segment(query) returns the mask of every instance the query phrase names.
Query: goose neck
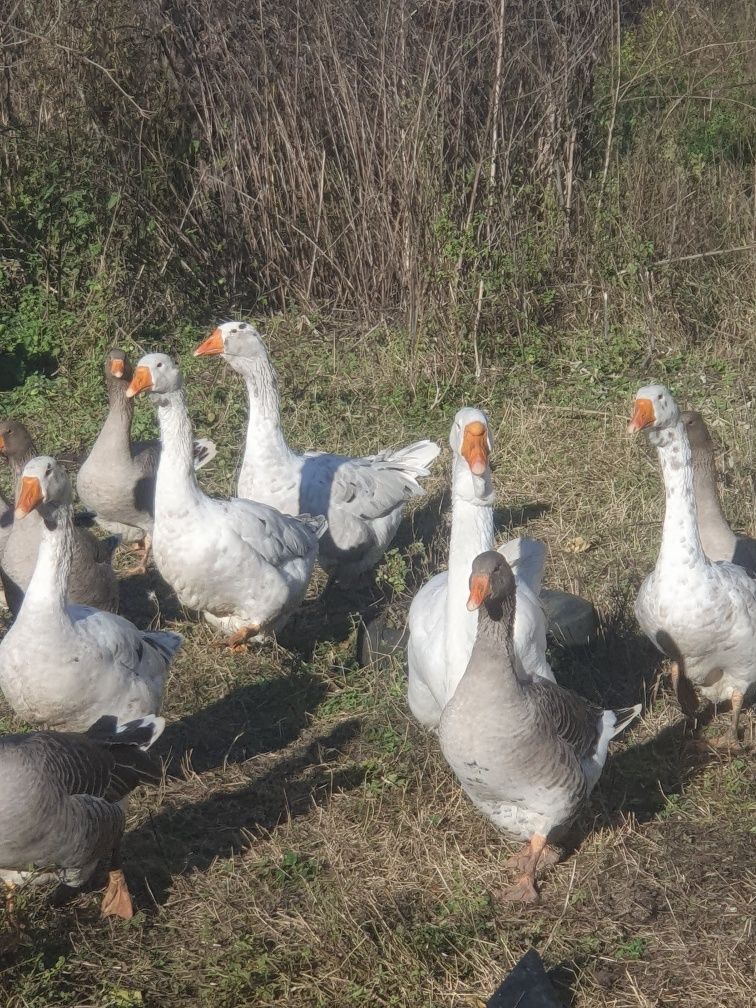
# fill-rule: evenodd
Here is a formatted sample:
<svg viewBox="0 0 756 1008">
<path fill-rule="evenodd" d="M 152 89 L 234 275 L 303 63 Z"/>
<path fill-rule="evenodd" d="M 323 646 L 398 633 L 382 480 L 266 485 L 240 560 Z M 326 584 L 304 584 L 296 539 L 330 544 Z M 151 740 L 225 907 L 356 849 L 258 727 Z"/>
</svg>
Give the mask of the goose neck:
<svg viewBox="0 0 756 1008">
<path fill-rule="evenodd" d="M 154 396 L 160 430 L 162 446 L 156 481 L 156 494 L 155 505 L 157 510 L 170 499 L 196 498 L 201 495 L 196 480 L 193 462 L 193 433 L 183 389 Z"/>
<path fill-rule="evenodd" d="M 655 432 L 654 441 L 659 456 L 665 490 L 665 511 L 659 562 L 671 565 L 697 563 L 706 564 L 699 534 L 693 484 L 693 469 L 689 441 L 681 419 L 674 426 Z"/>
<path fill-rule="evenodd" d="M 108 450 L 112 450 L 114 445 L 129 447 L 130 441 L 130 432 L 133 415 L 133 401 L 125 396 L 125 390 L 111 385 L 108 389 L 108 398 L 109 408 L 99 436 L 97 440 L 100 444 L 104 443 L 108 444 Z"/>
<path fill-rule="evenodd" d="M 514 599 L 506 599 L 502 602 L 491 600 L 480 607 L 478 614 L 477 637 L 492 643 L 499 649 L 513 653 L 513 633 L 515 609 Z"/>
<path fill-rule="evenodd" d="M 14 489 L 14 499 L 17 501 L 20 490 L 22 473 L 26 465 L 37 453 L 34 445 L 30 444 L 25 450 L 9 457 L 9 461 L 12 468 Z"/>
<path fill-rule="evenodd" d="M 253 359 L 243 358 L 234 359 L 232 365 L 243 377 L 248 392 L 248 420 L 244 464 L 249 465 L 262 460 L 268 461 L 273 456 L 279 460 L 283 456 L 291 454 L 281 428 L 280 415 L 280 401 L 276 374 L 267 353 L 262 353 Z"/>
<path fill-rule="evenodd" d="M 494 519 L 492 498 L 484 502 L 478 499 L 473 500 L 455 493 L 453 497 L 448 569 L 445 631 L 446 635 L 446 695 L 451 696 L 465 671 L 475 639 L 476 616 L 465 608 L 469 591 L 469 578 L 473 560 L 481 553 L 494 547 Z"/>
<path fill-rule="evenodd" d="M 734 547 L 735 536 L 726 520 L 722 507 L 716 481 L 716 472 L 712 453 L 708 452 L 699 457 L 695 457 L 693 461 L 693 479 L 694 491 L 699 527 L 704 540 L 704 529 L 720 538 L 724 537 L 732 540 Z"/>
<path fill-rule="evenodd" d="M 474 676 L 479 673 L 485 675 L 497 674 L 497 689 L 501 697 L 501 690 L 519 696 L 522 690 L 522 686 L 514 671 L 514 650 L 513 635 L 515 610 L 514 599 L 506 599 L 502 602 L 488 601 L 478 611 L 476 637 L 467 673 Z"/>
<path fill-rule="evenodd" d="M 35 568 L 24 598 L 22 613 L 56 610 L 61 611 L 65 610 L 72 559 L 74 530 L 71 504 L 59 504 L 54 506 L 44 505 L 40 508 L 41 526 L 41 535 Z"/>
</svg>

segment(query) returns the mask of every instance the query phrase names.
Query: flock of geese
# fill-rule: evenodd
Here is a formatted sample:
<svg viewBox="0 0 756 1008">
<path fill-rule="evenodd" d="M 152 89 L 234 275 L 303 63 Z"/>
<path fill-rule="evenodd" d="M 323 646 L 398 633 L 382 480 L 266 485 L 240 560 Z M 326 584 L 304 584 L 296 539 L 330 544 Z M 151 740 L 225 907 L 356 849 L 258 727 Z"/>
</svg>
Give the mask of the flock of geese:
<svg viewBox="0 0 756 1008">
<path fill-rule="evenodd" d="M 9 888 L 30 879 L 55 878 L 65 892 L 85 885 L 101 862 L 110 870 L 101 913 L 128 918 L 134 911 L 120 860 L 128 795 L 138 784 L 159 780 L 162 768 L 150 749 L 165 727 L 161 712 L 168 670 L 183 640 L 169 630 L 142 631 L 118 614 L 118 584 L 110 562 L 117 544 L 132 543 L 140 572 L 151 561 L 183 605 L 204 615 L 230 649 L 241 652 L 280 629 L 305 596 L 316 561 L 339 583 L 351 586 L 380 560 L 397 532 L 407 500 L 423 493 L 421 481 L 441 449 L 430 440 L 363 458 L 290 450 L 282 431 L 275 371 L 260 333 L 246 322 L 225 322 L 194 351 L 197 356 L 221 356 L 246 382 L 250 419 L 236 497 L 218 500 L 203 493 L 195 474 L 216 453 L 212 441 L 194 439 L 179 367 L 167 354 L 149 353 L 132 368 L 122 351 L 111 351 L 104 366 L 110 411 L 77 477 L 78 497 L 109 537 L 97 538 L 77 522 L 68 474 L 56 459 L 38 454 L 25 427 L 15 420 L 0 420 L 0 453 L 12 467 L 16 499 L 0 516 L 0 573 L 12 622 L 0 643 L 0 687 L 16 715 L 39 730 L 0 737 L 0 875 Z M 482 410 L 467 407 L 458 411 L 450 433 L 452 514 L 448 569 L 427 581 L 413 600 L 408 617 L 408 704 L 417 722 L 436 734 L 444 756 L 472 803 L 498 827 L 525 844 L 509 863 L 516 876 L 504 899 L 537 901 L 536 871 L 559 858 L 555 843 L 586 801 L 602 772 L 610 741 L 641 713 L 641 704 L 620 710 L 602 709 L 556 684 L 548 659 L 541 590 L 546 548 L 525 537 L 495 546 L 490 420 Z M 740 713 L 756 680 L 756 542 L 734 535 L 723 515 L 716 486 L 712 444 L 700 415 L 681 413 L 668 389 L 654 384 L 637 392 L 629 431 L 645 433 L 658 452 L 667 496 L 658 562 L 640 587 L 635 611 L 642 630 L 670 661 L 672 684 L 685 714 L 696 713 L 699 692 L 715 704 L 730 702 L 733 715 L 725 744 L 737 745 Z M 133 398 L 147 392 L 156 410 L 161 441 L 131 442 Z"/>
</svg>

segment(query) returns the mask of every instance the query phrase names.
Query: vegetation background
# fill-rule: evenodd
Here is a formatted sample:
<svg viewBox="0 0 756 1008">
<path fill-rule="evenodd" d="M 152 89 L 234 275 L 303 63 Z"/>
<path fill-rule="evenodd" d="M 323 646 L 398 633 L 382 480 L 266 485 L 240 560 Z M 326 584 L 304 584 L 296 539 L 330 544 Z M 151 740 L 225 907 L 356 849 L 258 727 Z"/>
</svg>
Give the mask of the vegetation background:
<svg viewBox="0 0 756 1008">
<path fill-rule="evenodd" d="M 287 431 L 293 444 L 367 451 L 417 436 L 446 437 L 451 417 L 463 402 L 483 405 L 495 420 L 501 524 L 548 541 L 550 582 L 591 596 L 602 614 L 602 638 L 586 653 L 553 652 L 559 676 L 595 698 L 630 701 L 641 691 L 652 708 L 608 773 L 592 813 L 593 834 L 576 858 L 557 869 L 538 912 L 504 912 L 490 899 L 508 850 L 461 800 L 434 746 L 406 718 L 402 664 L 364 670 L 354 661 L 356 625 L 346 612 L 338 634 L 303 616 L 300 638 L 242 661 L 209 651 L 210 634 L 175 610 L 155 577 L 124 590 L 130 616 L 178 624 L 189 638 L 169 692 L 171 764 L 164 789 L 135 803 L 128 868 L 145 909 L 133 929 L 99 925 L 92 907 L 50 914 L 36 895 L 27 896 L 28 934 L 2 958 L 0 989 L 11 1008 L 63 1005 L 476 1005 L 531 942 L 540 947 L 574 1005 L 741 1007 L 754 1004 L 754 767 L 746 758 L 704 766 L 691 763 L 673 723 L 677 713 L 655 689 L 656 659 L 636 636 L 629 603 L 657 547 L 661 496 L 657 473 L 622 436 L 622 417 L 634 388 L 653 378 L 703 410 L 724 445 L 726 507 L 737 527 L 754 530 L 752 421 L 756 351 L 756 6 L 736 0 L 288 0 L 244 5 L 230 0 L 9 0 L 0 11 L 0 409 L 28 420 L 41 448 L 72 458 L 92 442 L 102 418 L 102 357 L 115 342 L 133 353 L 160 346 L 184 359 L 195 423 L 222 448 L 206 487 L 229 493 L 244 423 L 244 390 L 224 369 L 188 359 L 193 344 L 217 319 L 242 315 L 262 323 L 281 375 Z M 431 493 L 378 574 L 397 623 L 421 578 L 445 562 L 443 463 L 429 482 Z M 151 410 L 139 409 L 136 432 L 152 430 Z"/>
</svg>

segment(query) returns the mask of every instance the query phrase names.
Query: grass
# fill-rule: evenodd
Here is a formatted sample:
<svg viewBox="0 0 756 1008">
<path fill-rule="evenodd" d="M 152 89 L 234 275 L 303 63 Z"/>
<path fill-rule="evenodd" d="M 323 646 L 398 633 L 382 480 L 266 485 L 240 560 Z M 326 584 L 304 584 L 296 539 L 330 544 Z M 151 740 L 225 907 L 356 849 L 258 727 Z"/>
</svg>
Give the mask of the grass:
<svg viewBox="0 0 756 1008">
<path fill-rule="evenodd" d="M 581 368 L 577 351 L 532 369 L 503 356 L 488 362 L 479 385 L 467 376 L 439 391 L 427 358 L 406 361 L 389 332 L 378 338 L 304 336 L 284 318 L 271 328 L 271 342 L 284 394 L 286 428 L 293 443 L 362 452 L 426 435 L 445 442 L 452 415 L 462 403 L 481 403 L 491 414 L 501 534 L 529 534 L 548 543 L 547 583 L 591 597 L 601 614 L 602 632 L 591 648 L 551 654 L 559 679 L 593 698 L 617 704 L 644 699 L 646 715 L 617 745 L 581 824 L 579 849 L 543 879 L 543 904 L 530 910 L 506 906 L 494 899 L 513 846 L 478 816 L 457 787 L 434 742 L 413 723 L 404 704 L 405 669 L 399 660 L 362 668 L 355 659 L 362 597 L 337 599 L 327 613 L 314 597 L 276 643 L 240 657 L 212 648 L 213 633 L 181 612 L 155 574 L 123 580 L 124 611 L 139 623 L 175 626 L 187 637 L 167 688 L 164 785 L 135 796 L 124 847 L 125 867 L 140 911 L 128 925 L 98 919 L 96 892 L 59 911 L 46 908 L 42 891 L 21 894 L 19 909 L 25 928 L 19 945 L 5 944 L 0 955 L 0 996 L 8 1008 L 122 1008 L 235 1008 L 286 1004 L 303 1008 L 480 1006 L 530 945 L 538 948 L 567 1002 L 579 1008 L 748 1008 L 756 990 L 752 920 L 756 894 L 754 757 L 705 755 L 686 748 L 679 711 L 658 682 L 659 660 L 634 626 L 631 600 L 658 547 L 663 496 L 655 460 L 641 441 L 624 434 L 632 390 L 660 375 L 684 401 L 701 408 L 726 446 L 725 508 L 737 528 L 754 529 L 749 401 L 743 394 L 741 351 L 697 347 L 672 374 L 657 360 L 654 374 L 643 373 L 632 356 L 614 373 Z M 102 398 L 98 353 L 87 351 L 78 366 L 43 384 L 42 393 L 14 392 L 0 400 L 0 410 L 28 417 L 41 449 L 74 454 L 96 434 Z M 448 533 L 446 452 L 382 570 L 369 614 L 385 610 L 397 624 L 419 583 L 444 562 Z M 197 333 L 186 332 L 169 347 L 182 355 L 197 433 L 212 434 L 220 446 L 218 462 L 200 474 L 210 492 L 229 492 L 245 424 L 241 383 L 221 364 L 192 361 L 187 354 Z M 151 410 L 139 405 L 138 429 L 151 429 Z M 2 705 L 2 727 L 16 724 Z"/>
</svg>

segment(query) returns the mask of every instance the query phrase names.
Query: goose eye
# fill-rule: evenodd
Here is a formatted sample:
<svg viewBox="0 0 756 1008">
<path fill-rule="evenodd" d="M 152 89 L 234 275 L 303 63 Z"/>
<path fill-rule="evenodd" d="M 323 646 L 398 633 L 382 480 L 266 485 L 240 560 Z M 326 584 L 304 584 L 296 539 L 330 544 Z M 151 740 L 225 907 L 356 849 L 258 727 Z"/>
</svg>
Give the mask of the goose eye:
<svg viewBox="0 0 756 1008">
<path fill-rule="evenodd" d="M 662 395 L 661 393 L 657 395 L 657 400 L 660 401 L 663 399 L 663 393 Z"/>
<path fill-rule="evenodd" d="M 157 362 L 156 367 L 158 368 L 162 368 L 163 364 L 162 362 Z"/>
<path fill-rule="evenodd" d="M 246 323 L 240 323 L 238 327 L 238 331 L 243 331 L 247 329 L 248 327 Z"/>
</svg>

